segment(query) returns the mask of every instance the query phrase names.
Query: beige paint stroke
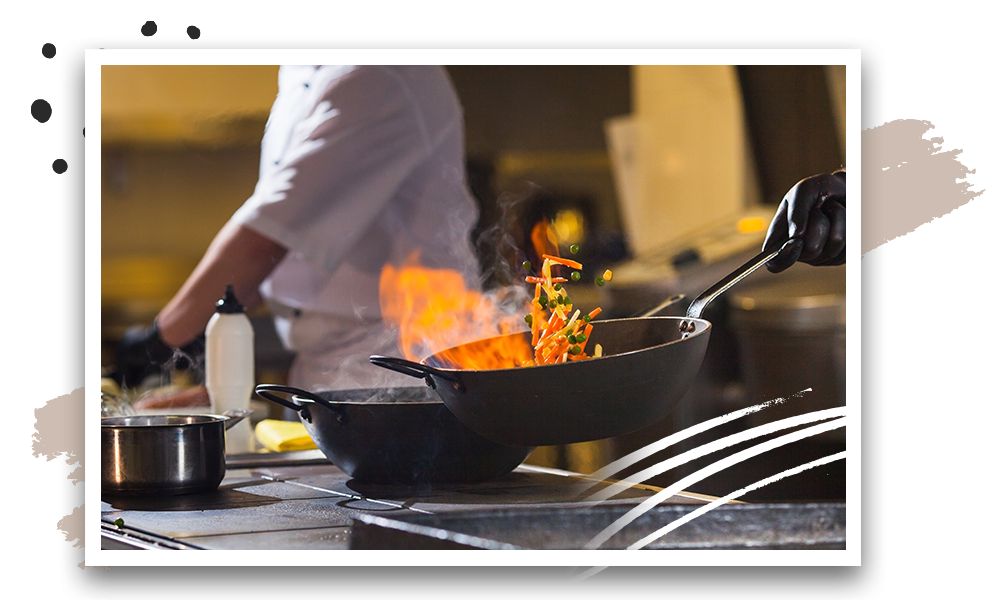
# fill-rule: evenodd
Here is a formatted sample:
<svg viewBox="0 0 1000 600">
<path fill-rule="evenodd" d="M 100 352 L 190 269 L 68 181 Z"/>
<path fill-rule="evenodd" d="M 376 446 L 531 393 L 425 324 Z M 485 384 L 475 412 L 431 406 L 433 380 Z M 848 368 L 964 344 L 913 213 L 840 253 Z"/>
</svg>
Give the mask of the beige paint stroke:
<svg viewBox="0 0 1000 600">
<path fill-rule="evenodd" d="M 35 457 L 44 457 L 50 461 L 62 456 L 68 465 L 77 465 L 67 478 L 75 485 L 84 481 L 84 388 L 78 388 L 70 393 L 50 400 L 43 406 L 35 410 L 35 432 L 33 436 L 32 449 Z M 84 506 L 80 505 L 57 523 L 58 529 L 65 534 L 67 541 L 74 542 L 74 547 L 84 547 Z"/>
<path fill-rule="evenodd" d="M 862 215 L 861 248 L 862 254 L 951 212 L 984 192 L 970 190 L 973 184 L 965 180 L 967 176 L 976 173 L 956 160 L 962 149 L 942 151 L 943 137 L 924 138 L 925 133 L 935 127 L 930 121 L 908 119 L 894 121 L 863 131 L 861 136 L 862 164 Z"/>
<path fill-rule="evenodd" d="M 34 457 L 43 456 L 49 461 L 62 456 L 70 466 L 76 464 L 77 468 L 67 477 L 75 484 L 84 481 L 84 388 L 78 388 L 70 393 L 48 401 L 44 406 L 35 410 L 36 423 L 32 446 Z"/>
</svg>

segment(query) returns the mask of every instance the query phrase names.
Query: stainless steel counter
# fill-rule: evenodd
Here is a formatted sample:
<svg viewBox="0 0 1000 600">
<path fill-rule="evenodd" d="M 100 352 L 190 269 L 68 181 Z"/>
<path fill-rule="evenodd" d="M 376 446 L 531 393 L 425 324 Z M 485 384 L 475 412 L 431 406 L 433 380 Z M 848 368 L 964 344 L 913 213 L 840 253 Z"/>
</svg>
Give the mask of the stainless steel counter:
<svg viewBox="0 0 1000 600">
<path fill-rule="evenodd" d="M 581 475 L 523 465 L 503 478 L 483 484 L 408 488 L 360 484 L 329 463 L 318 452 L 233 460 L 219 490 L 208 494 L 151 498 L 106 498 L 102 505 L 102 549 L 270 549 L 431 548 L 580 548 L 588 540 L 584 538 L 654 493 L 653 489 L 632 488 L 597 507 L 580 503 Z M 688 528 L 687 547 L 843 547 L 843 505 L 813 505 L 809 508 L 756 506 L 756 511 L 744 510 L 751 505 L 726 506 L 727 512 L 713 511 L 680 529 Z M 694 494 L 681 494 L 671 498 L 630 531 L 661 526 L 711 499 Z M 604 547 L 623 547 L 622 540 Z M 704 518 L 700 527 L 690 526 Z"/>
</svg>

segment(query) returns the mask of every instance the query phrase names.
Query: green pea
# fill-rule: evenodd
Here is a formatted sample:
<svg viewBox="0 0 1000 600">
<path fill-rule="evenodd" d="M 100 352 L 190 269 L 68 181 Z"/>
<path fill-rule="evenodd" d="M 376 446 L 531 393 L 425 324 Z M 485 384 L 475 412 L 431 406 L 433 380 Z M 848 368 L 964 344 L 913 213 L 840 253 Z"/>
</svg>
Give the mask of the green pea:
<svg viewBox="0 0 1000 600">
<path fill-rule="evenodd" d="M 531 269 L 531 265 L 530 261 L 525 261 L 521 264 L 525 271 L 530 271 Z"/>
<path fill-rule="evenodd" d="M 585 335 L 581 333 L 582 334 L 577 334 L 575 338 L 577 343 L 582 343 L 586 341 L 587 339 Z"/>
<path fill-rule="evenodd" d="M 592 317 L 589 315 L 585 315 L 582 319 L 585 323 L 589 323 L 592 321 Z"/>
<path fill-rule="evenodd" d="M 531 314 L 525 314 L 524 316 L 524 320 L 529 326 L 533 323 L 533 318 Z"/>
<path fill-rule="evenodd" d="M 578 245 L 574 244 L 569 247 L 569 249 L 572 254 L 576 254 L 578 253 L 580 249 Z"/>
<path fill-rule="evenodd" d="M 553 286 L 555 291 L 559 291 L 563 289 L 562 288 L 561 284 L 557 283 Z"/>
<path fill-rule="evenodd" d="M 595 281 L 596 285 L 601 286 L 602 286 L 605 284 L 605 280 L 603 278 L 599 277 L 595 279 Z"/>
<path fill-rule="evenodd" d="M 579 271 L 573 271 L 570 276 L 571 280 L 575 281 L 579 281 L 581 279 L 581 275 Z"/>
<path fill-rule="evenodd" d="M 577 343 L 577 339 L 575 335 L 571 334 L 570 334 L 568 335 L 567 336 L 567 341 L 571 344 L 575 344 Z"/>
<path fill-rule="evenodd" d="M 119 528 L 122 528 L 125 524 L 123 518 L 119 518 L 114 521 L 115 526 Z"/>
<path fill-rule="evenodd" d="M 575 345 L 570 348 L 569 352 L 574 355 L 579 355 L 582 351 L 581 347 L 577 345 Z"/>
<path fill-rule="evenodd" d="M 548 304 L 549 308 L 552 309 L 556 309 L 554 308 L 558 305 L 557 304 L 556 300 L 550 300 Z"/>
</svg>

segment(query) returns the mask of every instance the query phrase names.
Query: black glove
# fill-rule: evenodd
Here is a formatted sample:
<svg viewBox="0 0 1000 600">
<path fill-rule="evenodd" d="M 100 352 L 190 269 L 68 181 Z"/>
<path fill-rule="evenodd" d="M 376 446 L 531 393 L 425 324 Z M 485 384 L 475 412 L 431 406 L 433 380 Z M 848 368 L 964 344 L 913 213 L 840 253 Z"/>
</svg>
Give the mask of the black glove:
<svg viewBox="0 0 1000 600">
<path fill-rule="evenodd" d="M 769 271 L 776 273 L 783 271 L 799 261 L 816 266 L 840 265 L 846 263 L 846 172 L 841 171 L 831 174 L 820 174 L 801 180 L 790 189 L 783 199 L 770 226 L 764 244 L 764 251 L 776 250 L 788 239 L 798 239 L 766 264 Z"/>
<path fill-rule="evenodd" d="M 203 335 L 176 351 L 165 343 L 160 336 L 156 321 L 145 329 L 139 326 L 132 327 L 127 330 L 118 346 L 116 364 L 121 379 L 120 384 L 124 387 L 133 387 L 139 385 L 145 377 L 155 373 L 162 372 L 167 365 L 180 369 L 188 369 L 204 355 L 205 344 Z"/>
</svg>

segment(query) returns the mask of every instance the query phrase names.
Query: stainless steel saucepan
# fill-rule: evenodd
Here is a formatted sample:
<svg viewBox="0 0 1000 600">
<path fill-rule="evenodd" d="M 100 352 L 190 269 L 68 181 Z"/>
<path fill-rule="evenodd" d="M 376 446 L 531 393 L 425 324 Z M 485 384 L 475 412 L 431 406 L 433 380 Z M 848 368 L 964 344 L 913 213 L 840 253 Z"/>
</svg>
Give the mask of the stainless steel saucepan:
<svg viewBox="0 0 1000 600">
<path fill-rule="evenodd" d="M 225 431 L 249 415 L 248 410 L 233 410 L 221 415 L 159 415 L 102 417 L 101 432 L 101 488 L 104 495 L 177 495 L 207 492 L 217 489 L 225 474 Z"/>
</svg>

